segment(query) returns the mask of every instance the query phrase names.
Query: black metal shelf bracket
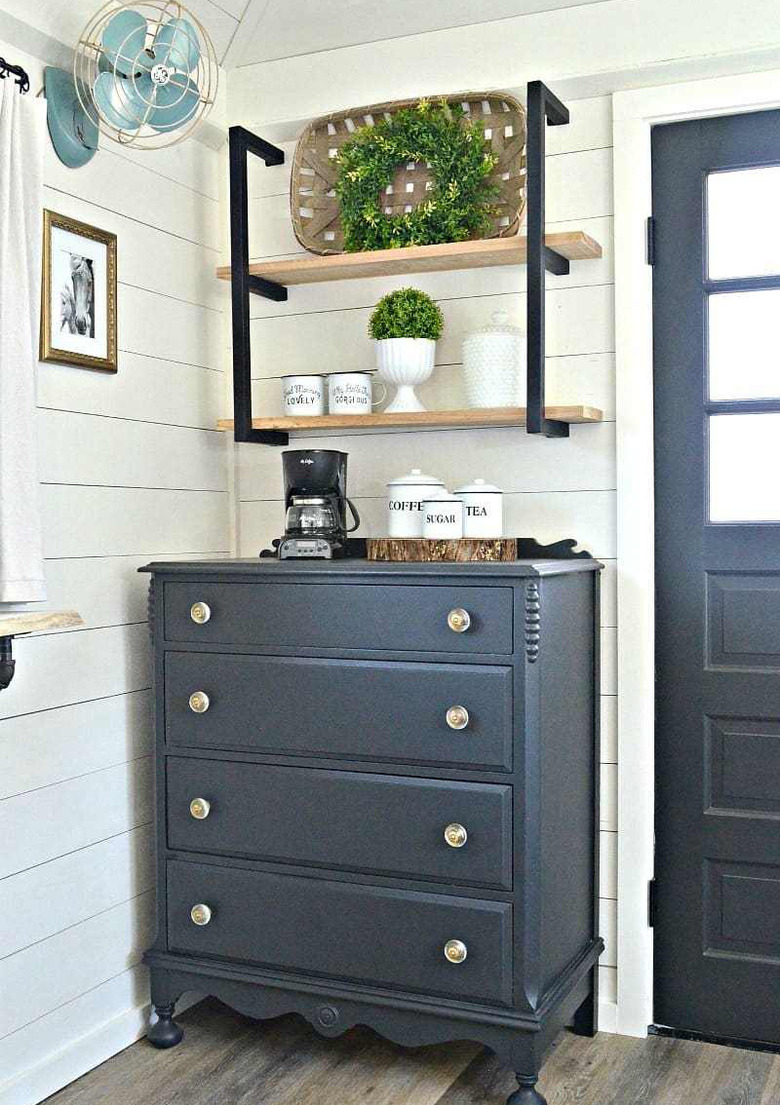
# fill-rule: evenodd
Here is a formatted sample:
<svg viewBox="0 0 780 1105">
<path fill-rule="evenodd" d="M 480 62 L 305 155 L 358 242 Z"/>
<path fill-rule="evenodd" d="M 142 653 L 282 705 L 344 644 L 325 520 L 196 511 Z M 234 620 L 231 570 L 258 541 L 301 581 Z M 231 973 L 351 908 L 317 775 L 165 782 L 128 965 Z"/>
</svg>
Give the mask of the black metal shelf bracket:
<svg viewBox="0 0 780 1105">
<path fill-rule="evenodd" d="M 543 434 L 548 437 L 569 437 L 569 423 L 545 418 L 545 316 L 546 274 L 565 275 L 570 271 L 569 260 L 545 244 L 545 127 L 569 124 L 569 109 L 540 81 L 532 81 L 527 86 L 527 412 L 526 426 L 528 434 Z M 250 293 L 279 302 L 287 301 L 287 288 L 249 273 L 249 228 L 247 166 L 249 152 L 259 157 L 269 166 L 284 163 L 284 152 L 239 125 L 229 129 L 232 317 L 233 339 L 234 437 L 236 441 L 287 446 L 290 436 L 284 431 L 257 430 L 252 427 Z"/>
<path fill-rule="evenodd" d="M 231 270 L 232 326 L 234 418 L 234 441 L 278 445 L 288 445 L 289 434 L 279 431 L 263 431 L 252 428 L 250 293 L 279 302 L 287 301 L 287 289 L 283 286 L 250 274 L 249 270 L 248 157 L 249 152 L 260 157 L 267 166 L 284 164 L 284 152 L 241 126 L 232 126 L 229 131 Z"/>
<path fill-rule="evenodd" d="M 541 81 L 532 81 L 527 88 L 527 283 L 527 433 L 533 434 L 541 433 L 548 437 L 569 437 L 569 423 L 545 418 L 545 308 L 546 274 L 565 275 L 569 273 L 569 260 L 545 245 L 545 127 L 569 124 L 569 111 Z"/>
</svg>

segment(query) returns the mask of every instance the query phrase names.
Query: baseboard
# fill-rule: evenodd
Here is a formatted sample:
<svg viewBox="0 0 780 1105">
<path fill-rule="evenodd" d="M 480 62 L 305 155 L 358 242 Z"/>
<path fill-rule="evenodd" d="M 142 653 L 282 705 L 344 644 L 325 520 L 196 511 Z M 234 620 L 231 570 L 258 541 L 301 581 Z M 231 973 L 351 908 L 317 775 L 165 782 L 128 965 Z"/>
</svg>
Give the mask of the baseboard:
<svg viewBox="0 0 780 1105">
<path fill-rule="evenodd" d="M 16 1076 L 8 1083 L 0 1083 L 0 1105 L 37 1105 L 42 1101 L 137 1041 L 145 1033 L 150 1013 L 150 1004 L 128 1010 L 76 1041 L 72 1045 L 46 1057 L 42 1062 Z M 177 1014 L 202 1000 L 201 994 L 186 994 L 177 1005 Z"/>
<path fill-rule="evenodd" d="M 613 1002 L 599 1002 L 599 1031 L 613 1034 L 617 1032 L 617 1004 Z M 0 1105 L 5 1105 L 1 1101 Z"/>
</svg>

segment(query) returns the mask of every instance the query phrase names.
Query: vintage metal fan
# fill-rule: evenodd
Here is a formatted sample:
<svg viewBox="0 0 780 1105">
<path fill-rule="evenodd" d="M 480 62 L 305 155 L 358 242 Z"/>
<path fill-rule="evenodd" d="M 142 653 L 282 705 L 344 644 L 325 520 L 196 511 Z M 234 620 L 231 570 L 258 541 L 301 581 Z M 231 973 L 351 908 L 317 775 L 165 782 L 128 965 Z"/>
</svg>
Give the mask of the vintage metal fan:
<svg viewBox="0 0 780 1105">
<path fill-rule="evenodd" d="M 177 0 L 134 0 L 128 4 L 110 0 L 89 20 L 76 45 L 73 75 L 76 96 L 83 113 L 80 124 L 76 118 L 75 130 L 98 130 L 122 145 L 154 149 L 176 143 L 190 135 L 210 111 L 217 93 L 219 68 L 212 40 L 198 19 Z M 83 134 L 75 136 L 83 142 Z"/>
</svg>

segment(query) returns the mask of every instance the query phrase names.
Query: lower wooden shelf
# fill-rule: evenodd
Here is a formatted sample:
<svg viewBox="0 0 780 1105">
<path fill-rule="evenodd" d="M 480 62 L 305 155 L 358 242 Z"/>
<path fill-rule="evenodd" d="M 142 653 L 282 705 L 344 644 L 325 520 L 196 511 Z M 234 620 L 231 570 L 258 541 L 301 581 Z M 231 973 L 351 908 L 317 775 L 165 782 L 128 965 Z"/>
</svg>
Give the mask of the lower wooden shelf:
<svg viewBox="0 0 780 1105">
<path fill-rule="evenodd" d="M 468 428 L 475 427 L 508 427 L 526 425 L 526 408 L 503 407 L 455 410 L 394 413 L 375 413 L 362 415 L 280 416 L 253 419 L 252 427 L 259 430 L 275 430 L 293 432 L 344 429 L 367 429 L 379 430 L 396 427 Z M 603 412 L 598 408 L 582 405 L 546 407 L 545 414 L 548 419 L 574 424 L 591 424 L 603 421 Z M 218 430 L 231 431 L 235 425 L 232 419 L 223 419 L 217 423 Z"/>
</svg>

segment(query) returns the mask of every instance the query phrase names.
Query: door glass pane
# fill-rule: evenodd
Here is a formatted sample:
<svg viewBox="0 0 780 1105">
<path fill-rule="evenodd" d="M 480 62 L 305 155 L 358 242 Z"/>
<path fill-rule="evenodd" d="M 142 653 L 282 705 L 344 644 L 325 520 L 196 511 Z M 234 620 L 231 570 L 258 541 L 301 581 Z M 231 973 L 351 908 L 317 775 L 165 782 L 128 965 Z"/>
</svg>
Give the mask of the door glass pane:
<svg viewBox="0 0 780 1105">
<path fill-rule="evenodd" d="M 780 413 L 711 416 L 709 422 L 709 466 L 710 522 L 780 521 Z"/>
<path fill-rule="evenodd" d="M 708 274 L 711 279 L 719 279 L 776 274 L 780 272 L 780 165 L 710 174 L 707 179 L 707 229 Z"/>
<path fill-rule="evenodd" d="M 780 288 L 748 292 L 722 293 L 709 296 L 709 397 L 714 400 L 780 398 Z"/>
</svg>

